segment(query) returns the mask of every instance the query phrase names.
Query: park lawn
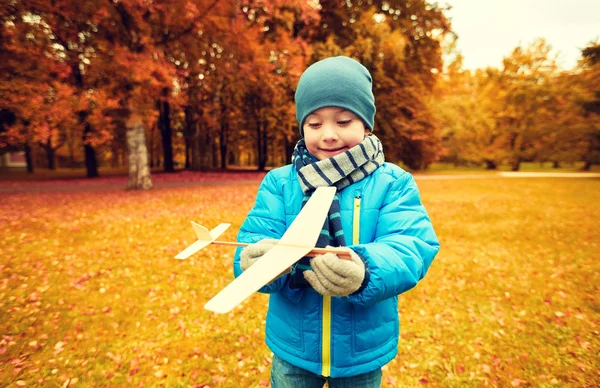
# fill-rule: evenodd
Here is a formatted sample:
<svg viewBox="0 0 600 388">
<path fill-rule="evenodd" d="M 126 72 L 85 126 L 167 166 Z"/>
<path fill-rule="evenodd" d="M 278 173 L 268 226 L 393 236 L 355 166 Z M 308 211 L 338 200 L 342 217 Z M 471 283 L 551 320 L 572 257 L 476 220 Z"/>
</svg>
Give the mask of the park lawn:
<svg viewBox="0 0 600 388">
<path fill-rule="evenodd" d="M 86 168 L 57 168 L 53 170 L 36 167 L 33 173 L 29 173 L 21 169 L 13 169 L 0 171 L 0 182 L 5 181 L 19 182 L 32 181 L 41 181 L 63 179 L 74 179 L 85 178 L 87 173 Z M 114 168 L 110 167 L 99 167 L 98 169 L 99 175 L 103 177 L 110 176 L 127 176 L 129 168 L 125 167 Z M 153 168 L 152 172 L 158 172 L 161 170 Z"/>
<path fill-rule="evenodd" d="M 438 174 L 449 175 L 472 174 L 478 174 L 494 175 L 500 172 L 504 172 L 511 171 L 511 167 L 506 164 L 500 164 L 496 170 L 488 170 L 483 164 L 478 166 L 467 166 L 455 165 L 451 163 L 437 162 L 431 165 L 427 170 L 421 171 L 415 171 L 415 173 L 420 174 L 434 175 Z M 536 162 L 523 162 L 520 166 L 520 172 L 535 172 L 558 173 L 586 173 L 582 170 L 584 162 L 563 163 L 557 168 L 553 167 L 551 162 L 540 163 Z M 592 165 L 588 172 L 596 173 L 600 171 L 600 165 Z"/>
<path fill-rule="evenodd" d="M 268 297 L 257 293 L 230 314 L 220 316 L 203 310 L 202 305 L 231 280 L 233 248 L 212 246 L 183 262 L 172 257 L 194 239 L 190 219 L 212 228 L 222 221 L 233 225 L 221 238 L 232 241 L 253 203 L 258 185 L 156 189 L 148 192 L 104 191 L 0 194 L 0 251 L 0 381 L 9 386 L 181 386 L 240 387 L 267 386 L 271 355 L 264 343 L 264 326 Z M 466 180 L 419 180 L 422 195 L 443 247 L 420 285 L 400 297 L 401 333 L 398 356 L 384 368 L 384 387 L 428 386 L 600 386 L 599 240 L 600 179 L 514 179 L 486 178 Z"/>
<path fill-rule="evenodd" d="M 26 183 L 59 180 L 73 180 L 86 178 L 86 168 L 58 168 L 54 170 L 36 167 L 33 174 L 22 170 L 0 170 L 0 184 L 11 182 L 22 182 Z M 510 171 L 510 166 L 503 164 L 499 166 L 497 170 L 487 170 L 484 165 L 476 166 L 458 166 L 451 163 L 435 162 L 427 170 L 413 171 L 415 175 L 450 175 L 473 174 L 495 175 L 499 172 Z M 558 168 L 553 168 L 551 162 L 540 163 L 530 162 L 522 162 L 520 172 L 576 173 L 582 172 L 583 162 L 564 163 Z M 119 177 L 126 178 L 128 173 L 127 167 L 121 167 L 115 168 L 101 165 L 98 170 L 101 179 Z M 257 166 L 229 166 L 227 170 L 216 169 L 212 172 L 233 173 L 251 173 L 257 170 Z M 155 167 L 151 169 L 153 177 L 165 175 L 162 167 Z M 600 172 L 600 165 L 593 165 L 588 172 L 595 173 Z M 178 168 L 176 172 L 192 174 L 199 173 L 194 171 Z M 273 167 L 267 167 L 268 171 Z M 166 173 L 166 175 L 178 175 Z"/>
</svg>

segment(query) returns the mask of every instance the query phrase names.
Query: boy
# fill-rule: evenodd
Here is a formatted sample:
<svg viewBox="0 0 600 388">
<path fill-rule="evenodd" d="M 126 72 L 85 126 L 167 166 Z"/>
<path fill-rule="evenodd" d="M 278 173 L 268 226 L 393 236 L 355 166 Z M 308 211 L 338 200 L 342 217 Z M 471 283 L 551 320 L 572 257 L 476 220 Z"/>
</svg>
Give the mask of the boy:
<svg viewBox="0 0 600 388">
<path fill-rule="evenodd" d="M 254 206 L 240 229 L 238 241 L 253 244 L 236 251 L 233 273 L 238 276 L 277 243 L 317 186 L 334 186 L 338 189 L 316 246 L 349 246 L 353 260 L 343 260 L 330 253 L 302 260 L 259 291 L 270 294 L 265 341 L 274 354 L 270 381 L 274 388 L 293 387 L 322 387 L 327 380 L 329 387 L 379 387 L 381 383 L 381 367 L 393 359 L 397 353 L 399 332 L 398 295 L 414 287 L 426 273 L 440 246 L 428 216 L 420 201 L 419 191 L 411 175 L 393 164 L 385 163 L 381 143 L 372 133 L 375 109 L 371 75 L 363 65 L 348 57 L 332 57 L 313 64 L 301 75 L 295 96 L 297 116 L 302 137 L 295 149 L 292 164 L 270 171 L 261 183 Z"/>
</svg>

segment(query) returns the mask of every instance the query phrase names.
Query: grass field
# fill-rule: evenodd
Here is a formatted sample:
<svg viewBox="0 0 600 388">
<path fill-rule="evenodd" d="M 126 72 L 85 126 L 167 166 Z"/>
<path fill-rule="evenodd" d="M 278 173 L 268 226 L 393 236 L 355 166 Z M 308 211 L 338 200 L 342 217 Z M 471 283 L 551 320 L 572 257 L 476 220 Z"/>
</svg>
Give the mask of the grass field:
<svg viewBox="0 0 600 388">
<path fill-rule="evenodd" d="M 183 262 L 172 257 L 194 239 L 189 220 L 212 227 L 223 221 L 234 224 L 221 239 L 232 240 L 254 200 L 257 185 L 158 189 L 147 192 L 103 191 L 0 194 L 0 334 L 0 380 L 3 386 L 179 386 L 242 387 L 267 386 L 271 355 L 263 340 L 267 296 L 256 294 L 228 315 L 220 316 L 203 310 L 203 304 L 232 279 L 232 248 L 211 247 Z M 453 387 L 476 386 L 594 387 L 600 385 L 600 306 L 599 221 L 600 179 L 504 179 L 490 178 L 472 180 L 423 180 L 418 185 L 443 247 L 422 283 L 400 297 L 401 333 L 398 356 L 384 368 L 384 387 L 438 386 Z"/>
<path fill-rule="evenodd" d="M 43 181 L 59 179 L 78 179 L 86 177 L 86 168 L 58 168 L 54 170 L 50 170 L 45 168 L 36 168 L 34 173 L 30 174 L 21 170 L 0 170 L 0 182 L 13 181 L 11 182 L 39 181 Z M 434 163 L 426 170 L 413 172 L 417 174 L 482 174 L 493 175 L 500 171 L 510 171 L 509 165 L 500 165 L 497 170 L 488 170 L 483 166 L 456 166 L 450 163 Z M 543 163 L 523 162 L 520 171 L 525 172 L 580 172 L 583 165 L 582 161 L 568 164 L 564 163 L 558 168 L 553 168 L 550 162 Z M 101 166 L 99 169 L 99 176 L 104 177 L 127 176 L 128 172 L 127 167 L 114 168 Z M 229 171 L 244 172 L 250 173 L 256 170 L 256 167 L 250 167 L 230 166 Z M 164 169 L 157 167 L 151 169 L 153 175 L 162 173 Z M 589 172 L 600 172 L 600 165 L 593 165 Z M 184 171 L 179 168 L 178 171 Z"/>
<path fill-rule="evenodd" d="M 478 166 L 457 166 L 450 163 L 433 163 L 427 170 L 418 172 L 416 173 L 431 174 L 494 174 L 499 171 L 512 171 L 509 165 L 503 164 L 499 165 L 497 170 L 487 170 L 484 165 Z M 540 163 L 530 162 L 522 162 L 519 171 L 524 172 L 581 172 L 583 167 L 583 162 L 567 163 L 563 163 L 557 168 L 554 169 L 551 162 Z M 600 165 L 592 165 L 589 172 L 600 172 Z"/>
</svg>

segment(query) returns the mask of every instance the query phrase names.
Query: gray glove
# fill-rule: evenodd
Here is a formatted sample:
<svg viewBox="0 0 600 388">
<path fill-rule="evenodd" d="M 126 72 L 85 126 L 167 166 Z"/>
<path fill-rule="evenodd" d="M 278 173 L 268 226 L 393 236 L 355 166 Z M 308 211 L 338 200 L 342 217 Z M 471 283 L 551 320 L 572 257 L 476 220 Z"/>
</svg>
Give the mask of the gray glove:
<svg viewBox="0 0 600 388">
<path fill-rule="evenodd" d="M 279 240 L 275 239 L 264 239 L 256 243 L 249 245 L 242 250 L 240 254 L 240 263 L 242 271 L 245 271 L 259 259 L 263 256 L 278 243 Z"/>
<path fill-rule="evenodd" d="M 280 241 L 277 239 L 265 239 L 256 243 L 249 245 L 242 250 L 240 254 L 240 264 L 242 271 L 245 271 L 258 260 L 263 256 Z M 276 277 L 271 282 L 283 275 L 291 272 L 291 268 L 289 268 Z"/>
<path fill-rule="evenodd" d="M 340 259 L 335 253 L 328 253 L 314 257 L 311 261 L 312 270 L 304 271 L 304 277 L 319 294 L 331 296 L 348 296 L 360 288 L 365 276 L 365 266 L 362 260 L 354 251 L 350 250 L 351 260 Z"/>
</svg>

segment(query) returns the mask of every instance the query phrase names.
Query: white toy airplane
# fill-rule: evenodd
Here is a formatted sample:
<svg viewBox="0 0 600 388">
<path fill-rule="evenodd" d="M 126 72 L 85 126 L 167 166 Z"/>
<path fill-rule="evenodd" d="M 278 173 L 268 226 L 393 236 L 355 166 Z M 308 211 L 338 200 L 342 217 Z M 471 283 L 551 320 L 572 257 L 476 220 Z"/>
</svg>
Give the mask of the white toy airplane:
<svg viewBox="0 0 600 388">
<path fill-rule="evenodd" d="M 349 248 L 314 248 L 336 192 L 335 187 L 321 187 L 317 188 L 278 243 L 261 258 L 205 304 L 204 308 L 217 313 L 227 313 L 250 296 L 290 267 L 304 256 L 313 256 L 329 252 L 335 253 L 342 259 L 350 259 Z M 206 228 L 192 222 L 192 226 L 199 239 L 176 256 L 177 259 L 185 259 L 210 244 L 241 246 L 247 246 L 248 244 L 232 242 L 215 241 L 231 224 L 221 224 L 209 232 Z"/>
</svg>

